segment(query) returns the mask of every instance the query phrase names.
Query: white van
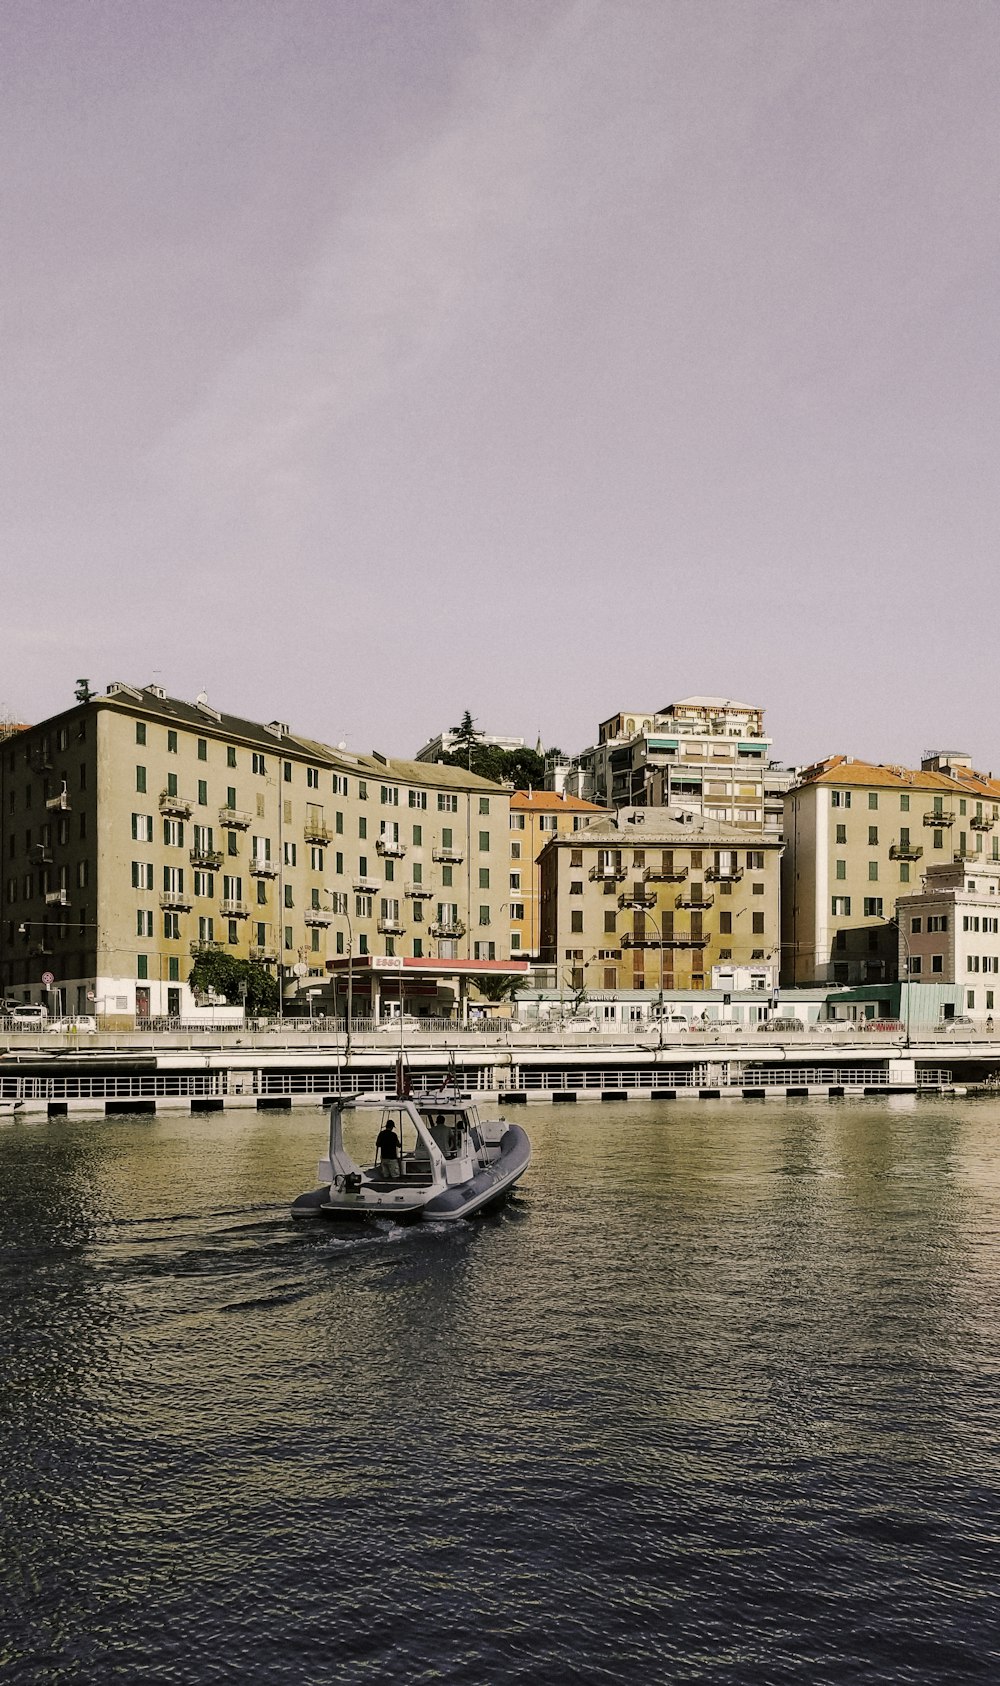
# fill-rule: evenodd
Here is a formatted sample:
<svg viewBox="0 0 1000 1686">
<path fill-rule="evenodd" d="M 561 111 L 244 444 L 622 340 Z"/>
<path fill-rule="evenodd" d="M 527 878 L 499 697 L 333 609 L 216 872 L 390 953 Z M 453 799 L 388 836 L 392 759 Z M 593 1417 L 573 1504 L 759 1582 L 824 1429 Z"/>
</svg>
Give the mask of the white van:
<svg viewBox="0 0 1000 1686">
<path fill-rule="evenodd" d="M 14 1006 L 10 1014 L 10 1018 L 15 1024 L 26 1028 L 34 1025 L 44 1029 L 49 1016 L 47 1007 L 43 1004 L 22 1004 Z"/>
</svg>

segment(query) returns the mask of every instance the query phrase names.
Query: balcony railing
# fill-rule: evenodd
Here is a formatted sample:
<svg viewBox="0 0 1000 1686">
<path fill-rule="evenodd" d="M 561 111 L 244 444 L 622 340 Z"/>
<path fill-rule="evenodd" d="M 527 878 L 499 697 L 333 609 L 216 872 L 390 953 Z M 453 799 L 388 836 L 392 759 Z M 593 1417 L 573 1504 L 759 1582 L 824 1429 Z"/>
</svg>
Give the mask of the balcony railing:
<svg viewBox="0 0 1000 1686">
<path fill-rule="evenodd" d="M 159 899 L 161 909 L 165 911 L 189 911 L 192 904 L 192 897 L 184 891 L 163 891 Z"/>
<path fill-rule="evenodd" d="M 332 923 L 333 917 L 332 911 L 310 907 L 305 910 L 304 921 L 307 926 L 327 927 Z"/>
<path fill-rule="evenodd" d="M 712 866 L 705 869 L 704 876 L 707 881 L 724 882 L 737 882 L 743 878 L 743 868 L 736 866 L 729 868 Z"/>
<path fill-rule="evenodd" d="M 975 815 L 970 818 L 969 823 L 970 827 L 975 831 L 982 832 L 988 832 L 992 831 L 995 823 L 992 818 L 982 815 Z"/>
<path fill-rule="evenodd" d="M 645 868 L 643 874 L 643 881 L 648 883 L 663 882 L 682 882 L 687 878 L 688 866 L 667 869 L 650 867 Z"/>
<path fill-rule="evenodd" d="M 675 897 L 675 907 L 687 909 L 709 909 L 714 903 L 714 895 L 704 896 L 697 898 L 683 892 Z"/>
<path fill-rule="evenodd" d="M 216 870 L 221 868 L 224 860 L 222 851 L 209 848 L 192 848 L 189 853 L 189 858 L 192 866 L 203 869 Z"/>
<path fill-rule="evenodd" d="M 279 870 L 277 863 L 266 857 L 255 857 L 251 860 L 249 869 L 251 874 L 260 877 L 277 877 Z"/>
<path fill-rule="evenodd" d="M 915 861 L 921 858 L 924 851 L 922 846 L 894 842 L 890 846 L 889 853 L 890 859 L 910 861 Z"/>
<path fill-rule="evenodd" d="M 403 933 L 405 928 L 401 920 L 398 918 L 386 917 L 388 918 L 379 918 L 377 922 L 377 929 L 379 933 L 387 935 L 399 935 Z"/>
<path fill-rule="evenodd" d="M 461 864 L 464 860 L 464 852 L 460 849 L 451 847 L 439 846 L 432 849 L 432 859 L 438 862 L 454 864 Z"/>
<path fill-rule="evenodd" d="M 321 821 L 307 821 L 303 827 L 303 837 L 306 842 L 321 845 L 327 845 L 332 839 L 334 834 L 330 827 Z"/>
<path fill-rule="evenodd" d="M 186 819 L 190 818 L 194 805 L 193 801 L 185 797 L 162 790 L 159 797 L 159 809 L 161 814 Z"/>
<path fill-rule="evenodd" d="M 244 900 L 231 898 L 222 900 L 220 907 L 220 911 L 223 917 L 241 919 L 249 916 L 249 906 Z"/>
<path fill-rule="evenodd" d="M 352 887 L 356 894 L 377 894 L 382 888 L 381 881 L 360 875 L 352 880 Z"/>
<path fill-rule="evenodd" d="M 377 853 L 381 856 L 402 859 L 406 854 L 406 845 L 400 841 L 381 837 L 376 840 L 375 847 Z"/>
<path fill-rule="evenodd" d="M 71 806 L 68 794 L 64 789 L 57 795 L 46 800 L 45 806 L 47 810 L 56 811 L 54 810 L 68 811 Z"/>
<path fill-rule="evenodd" d="M 226 806 L 219 809 L 219 823 L 227 828 L 248 829 L 251 825 L 253 816 L 249 812 Z"/>
<path fill-rule="evenodd" d="M 626 878 L 626 868 L 622 866 L 617 866 L 612 863 L 594 865 L 589 871 L 588 876 L 590 881 L 608 881 L 621 882 Z"/>
<path fill-rule="evenodd" d="M 641 909 L 655 907 L 656 897 L 654 893 L 649 893 L 637 888 L 630 891 L 620 893 L 617 899 L 618 909 Z"/>
<path fill-rule="evenodd" d="M 197 939 L 190 942 L 189 949 L 191 956 L 195 958 L 206 956 L 223 952 L 223 946 L 221 942 L 210 939 Z"/>
<path fill-rule="evenodd" d="M 461 938 L 465 933 L 465 924 L 460 920 L 434 922 L 428 926 L 429 933 L 433 936 L 439 938 Z"/>
<path fill-rule="evenodd" d="M 660 947 L 660 938 L 650 933 L 624 933 L 621 938 L 621 948 L 626 949 L 655 949 Z"/>
<path fill-rule="evenodd" d="M 67 891 L 63 889 L 46 892 L 45 897 L 45 905 L 66 907 L 70 906 Z"/>
<path fill-rule="evenodd" d="M 277 960 L 277 945 L 251 945 L 249 951 L 249 958 L 254 961 L 266 964 L 275 964 Z"/>
<path fill-rule="evenodd" d="M 953 810 L 938 812 L 924 812 L 923 821 L 924 826 L 936 828 L 949 827 L 954 823 L 955 815 Z"/>
<path fill-rule="evenodd" d="M 404 894 L 408 897 L 415 899 L 428 899 L 432 897 L 434 893 L 433 887 L 424 884 L 410 881 L 405 884 Z"/>
</svg>

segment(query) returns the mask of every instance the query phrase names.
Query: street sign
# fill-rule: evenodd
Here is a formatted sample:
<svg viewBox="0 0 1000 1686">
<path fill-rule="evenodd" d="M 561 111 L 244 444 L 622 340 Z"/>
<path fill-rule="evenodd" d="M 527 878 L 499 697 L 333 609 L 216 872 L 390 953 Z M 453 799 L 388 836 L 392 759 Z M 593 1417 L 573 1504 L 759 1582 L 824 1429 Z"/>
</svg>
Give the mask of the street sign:
<svg viewBox="0 0 1000 1686">
<path fill-rule="evenodd" d="M 291 969 L 296 977 L 300 978 L 307 975 L 309 970 L 308 965 L 302 962 L 297 962 Z"/>
<path fill-rule="evenodd" d="M 47 971 L 42 974 L 41 979 L 42 985 L 49 989 L 54 983 L 54 976 L 51 972 Z"/>
</svg>

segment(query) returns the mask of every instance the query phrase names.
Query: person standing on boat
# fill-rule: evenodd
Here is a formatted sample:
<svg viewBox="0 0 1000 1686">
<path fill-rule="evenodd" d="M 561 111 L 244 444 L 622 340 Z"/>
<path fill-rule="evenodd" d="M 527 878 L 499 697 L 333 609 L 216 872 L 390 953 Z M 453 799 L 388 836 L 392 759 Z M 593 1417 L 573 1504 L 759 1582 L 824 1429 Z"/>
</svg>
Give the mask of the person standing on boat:
<svg viewBox="0 0 1000 1686">
<path fill-rule="evenodd" d="M 400 1178 L 399 1140 L 393 1119 L 389 1118 L 383 1126 L 376 1139 L 376 1155 L 381 1164 L 384 1175 L 390 1178 Z"/>
</svg>

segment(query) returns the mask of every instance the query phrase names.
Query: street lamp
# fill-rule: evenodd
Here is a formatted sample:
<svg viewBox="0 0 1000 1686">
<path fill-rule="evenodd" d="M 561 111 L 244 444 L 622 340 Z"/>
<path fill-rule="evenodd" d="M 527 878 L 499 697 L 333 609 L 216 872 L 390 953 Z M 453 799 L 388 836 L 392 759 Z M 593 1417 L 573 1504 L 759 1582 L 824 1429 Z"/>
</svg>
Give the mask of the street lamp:
<svg viewBox="0 0 1000 1686">
<path fill-rule="evenodd" d="M 351 1051 L 351 1040 L 353 1009 L 353 930 L 350 916 L 347 910 L 345 897 L 345 905 L 342 916 L 346 919 L 348 936 L 347 948 L 348 966 L 345 1055 L 349 1062 Z M 326 891 L 331 897 L 336 907 L 336 898 L 340 893 L 325 886 Z"/>
<path fill-rule="evenodd" d="M 658 1008 L 658 1047 L 663 1048 L 664 966 L 664 943 L 662 919 L 658 921 L 648 910 L 643 909 L 643 918 L 653 924 L 654 931 L 657 936 L 659 948 L 659 985 Z"/>
<path fill-rule="evenodd" d="M 885 923 L 890 927 L 895 928 L 904 950 L 905 968 L 904 1044 L 907 1049 L 910 1045 L 910 994 L 911 966 L 910 947 L 901 923 L 898 919 L 886 918 Z"/>
</svg>

